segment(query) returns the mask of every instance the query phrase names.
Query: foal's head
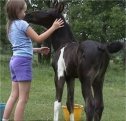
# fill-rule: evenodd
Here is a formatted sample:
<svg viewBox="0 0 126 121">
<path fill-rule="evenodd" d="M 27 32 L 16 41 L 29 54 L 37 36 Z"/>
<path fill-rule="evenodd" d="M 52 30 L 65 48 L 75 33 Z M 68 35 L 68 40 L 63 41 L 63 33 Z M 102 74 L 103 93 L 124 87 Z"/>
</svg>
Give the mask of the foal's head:
<svg viewBox="0 0 126 121">
<path fill-rule="evenodd" d="M 24 19 L 28 22 L 33 23 L 39 25 L 41 25 L 47 28 L 51 27 L 51 26 L 57 17 L 58 18 L 62 18 L 64 21 L 65 22 L 63 15 L 62 17 L 62 12 L 64 8 L 64 5 L 61 1 L 60 3 L 56 3 L 53 7 L 54 8 L 51 8 L 47 11 L 42 10 L 38 11 L 34 11 L 30 13 L 27 13 Z"/>
</svg>

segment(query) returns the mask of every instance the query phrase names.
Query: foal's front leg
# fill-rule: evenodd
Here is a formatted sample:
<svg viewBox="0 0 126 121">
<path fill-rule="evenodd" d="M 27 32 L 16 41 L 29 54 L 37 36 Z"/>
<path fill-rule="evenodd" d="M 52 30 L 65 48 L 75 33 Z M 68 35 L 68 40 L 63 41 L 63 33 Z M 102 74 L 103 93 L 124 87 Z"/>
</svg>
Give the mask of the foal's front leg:
<svg viewBox="0 0 126 121">
<path fill-rule="evenodd" d="M 67 81 L 67 100 L 66 104 L 69 112 L 70 114 L 70 121 L 74 121 L 74 89 L 75 83 L 74 79 L 67 79 L 66 83 Z"/>
<path fill-rule="evenodd" d="M 59 78 L 59 80 L 56 74 L 55 76 L 55 81 L 56 95 L 56 99 L 54 103 L 54 121 L 58 121 L 59 117 L 59 113 L 61 106 L 61 102 L 63 90 L 64 85 L 65 81 L 65 80 L 64 76 Z"/>
</svg>

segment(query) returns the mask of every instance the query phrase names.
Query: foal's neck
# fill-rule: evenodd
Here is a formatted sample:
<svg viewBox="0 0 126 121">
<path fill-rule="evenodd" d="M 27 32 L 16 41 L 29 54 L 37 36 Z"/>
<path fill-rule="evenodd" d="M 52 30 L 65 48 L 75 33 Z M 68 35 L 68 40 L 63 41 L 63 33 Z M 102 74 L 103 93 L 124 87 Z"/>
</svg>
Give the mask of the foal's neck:
<svg viewBox="0 0 126 121">
<path fill-rule="evenodd" d="M 73 35 L 68 24 L 66 23 L 65 23 L 63 28 L 61 28 L 57 30 L 53 33 L 51 37 L 52 41 L 52 43 L 54 50 L 55 51 L 63 46 L 64 46 L 68 43 L 73 42 L 75 42 L 74 36 Z"/>
</svg>

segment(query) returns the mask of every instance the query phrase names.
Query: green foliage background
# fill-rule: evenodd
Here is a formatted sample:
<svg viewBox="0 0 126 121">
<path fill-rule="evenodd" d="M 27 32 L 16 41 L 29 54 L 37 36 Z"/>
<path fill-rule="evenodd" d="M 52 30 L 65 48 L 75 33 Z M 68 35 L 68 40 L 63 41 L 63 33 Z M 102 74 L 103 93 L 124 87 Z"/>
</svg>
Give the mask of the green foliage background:
<svg viewBox="0 0 126 121">
<path fill-rule="evenodd" d="M 126 20 L 125 12 L 126 12 L 125 4 L 125 0 L 78 0 L 64 0 L 65 5 L 64 12 L 62 12 L 66 14 L 66 19 L 68 20 L 75 37 L 78 41 L 82 41 L 88 39 L 104 42 L 109 42 L 118 40 L 126 38 L 125 34 Z M 2 53 L 6 52 L 10 46 L 8 46 L 9 44 L 8 40 L 6 36 L 6 32 L 5 28 L 6 22 L 6 17 L 5 8 L 6 0 L 0 0 L 1 9 L 0 10 L 0 47 L 2 51 Z M 48 8 L 50 5 L 51 4 L 49 0 L 31 0 L 33 6 L 31 6 L 28 2 L 28 11 L 38 10 Z M 39 33 L 43 31 L 43 29 L 42 27 L 34 26 L 35 30 Z M 33 5 L 37 5 L 36 7 Z"/>
</svg>

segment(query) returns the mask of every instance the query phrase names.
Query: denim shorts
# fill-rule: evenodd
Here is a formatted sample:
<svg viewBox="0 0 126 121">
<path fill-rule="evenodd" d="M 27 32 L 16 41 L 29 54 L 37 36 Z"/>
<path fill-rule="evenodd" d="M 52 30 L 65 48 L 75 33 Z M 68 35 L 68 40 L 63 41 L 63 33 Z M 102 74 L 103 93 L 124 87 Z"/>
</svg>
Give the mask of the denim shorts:
<svg viewBox="0 0 126 121">
<path fill-rule="evenodd" d="M 32 79 L 32 58 L 30 57 L 14 56 L 12 56 L 10 60 L 10 64 L 9 64 L 11 76 L 11 80 L 16 82 L 27 81 L 31 81 Z"/>
</svg>

